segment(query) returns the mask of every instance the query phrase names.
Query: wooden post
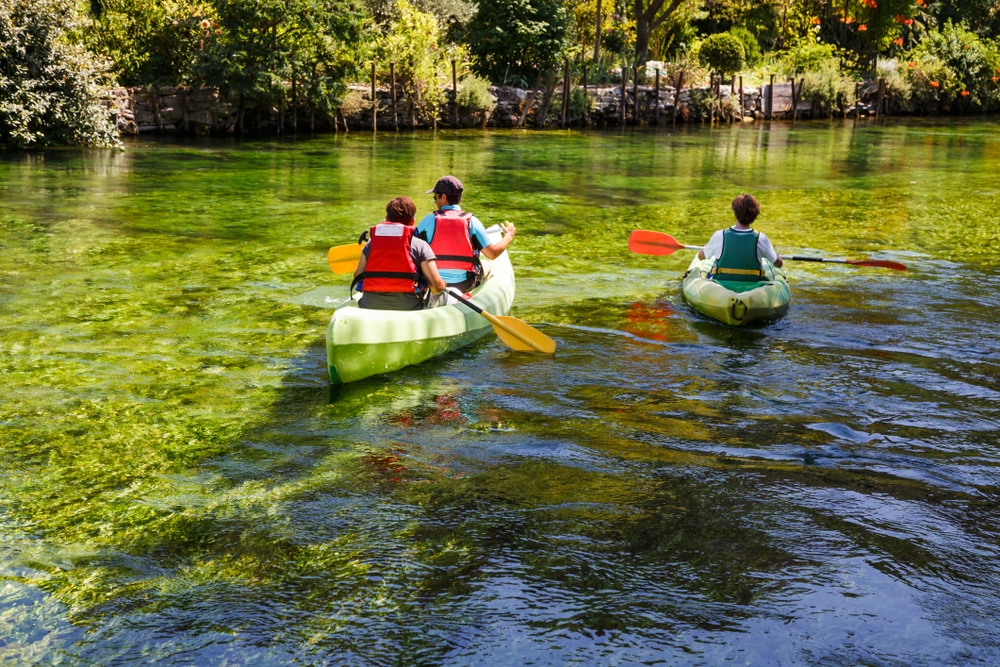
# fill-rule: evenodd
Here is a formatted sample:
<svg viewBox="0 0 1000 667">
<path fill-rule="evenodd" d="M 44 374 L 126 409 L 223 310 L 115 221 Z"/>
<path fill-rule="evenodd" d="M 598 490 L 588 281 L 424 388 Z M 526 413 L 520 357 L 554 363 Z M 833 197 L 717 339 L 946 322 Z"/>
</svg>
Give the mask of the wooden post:
<svg viewBox="0 0 1000 667">
<path fill-rule="evenodd" d="M 773 120 L 773 92 L 775 75 L 773 73 L 770 77 L 770 82 L 768 90 L 767 101 L 767 111 L 766 116 L 768 120 Z"/>
<path fill-rule="evenodd" d="M 395 63 L 391 61 L 390 66 L 391 92 L 391 102 L 393 117 L 393 129 L 398 131 L 399 127 L 398 123 L 397 104 L 396 76 L 395 73 Z"/>
<path fill-rule="evenodd" d="M 744 91 L 743 78 L 740 74 L 739 81 L 739 100 L 741 119 L 745 116 L 745 98 Z"/>
<path fill-rule="evenodd" d="M 587 126 L 590 122 L 590 110 L 588 90 L 588 81 L 587 77 L 588 71 L 587 65 L 584 61 L 583 65 L 582 76 L 582 82 L 584 105 L 584 122 Z"/>
<path fill-rule="evenodd" d="M 621 95 L 619 115 L 620 124 L 624 125 L 626 120 L 626 104 L 627 68 L 625 60 L 623 58 L 621 72 Z"/>
<path fill-rule="evenodd" d="M 683 70 L 681 70 L 676 81 L 674 103 L 672 117 L 672 125 L 676 126 L 676 122 L 679 106 L 679 99 L 683 84 L 684 74 Z"/>
<path fill-rule="evenodd" d="M 639 100 L 639 67 L 637 64 L 633 71 L 633 124 L 641 124 L 642 117 Z"/>
<path fill-rule="evenodd" d="M 453 124 L 453 127 L 458 127 L 458 110 L 457 87 L 457 69 L 456 60 L 452 59 L 451 63 L 452 71 L 452 81 L 453 85 L 452 90 Z"/>
<path fill-rule="evenodd" d="M 715 119 L 716 88 L 715 73 L 710 73 L 709 91 L 710 97 L 709 120 L 710 126 L 714 125 Z"/>
<path fill-rule="evenodd" d="M 796 85 L 796 81 L 793 73 L 793 75 L 790 80 L 791 86 L 792 120 L 793 124 L 796 120 L 797 114 L 797 104 Z"/>
<path fill-rule="evenodd" d="M 570 86 L 569 82 L 570 76 L 570 68 L 569 59 L 568 56 L 565 60 L 564 69 L 563 92 L 563 99 L 562 110 L 561 127 L 565 129 L 568 125 L 569 101 Z"/>
<path fill-rule="evenodd" d="M 182 130 L 186 135 L 189 131 L 189 105 L 190 91 L 188 86 L 184 86 L 182 89 L 181 101 L 182 105 Z"/>
<path fill-rule="evenodd" d="M 859 118 L 860 114 L 859 105 L 861 82 L 860 81 L 855 83 L 854 100 L 853 104 L 855 115 L 855 119 Z"/>
<path fill-rule="evenodd" d="M 654 97 L 655 101 L 654 116 L 654 124 L 659 125 L 660 105 L 660 70 L 657 64 L 655 79 L 655 88 Z"/>
<path fill-rule="evenodd" d="M 163 134 L 163 127 L 162 118 L 160 113 L 159 96 L 159 89 L 154 87 L 152 97 L 155 118 L 158 130 L 158 134 Z"/>
<path fill-rule="evenodd" d="M 373 133 L 377 131 L 377 109 L 376 86 L 376 61 L 373 60 L 371 70 L 371 86 L 372 108 L 372 113 Z"/>
</svg>

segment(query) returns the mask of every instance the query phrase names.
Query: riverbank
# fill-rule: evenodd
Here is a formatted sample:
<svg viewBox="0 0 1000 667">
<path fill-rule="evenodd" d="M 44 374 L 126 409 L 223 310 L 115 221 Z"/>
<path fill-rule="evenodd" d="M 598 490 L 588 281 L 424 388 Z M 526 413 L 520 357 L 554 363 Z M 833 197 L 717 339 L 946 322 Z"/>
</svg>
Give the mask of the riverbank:
<svg viewBox="0 0 1000 667">
<path fill-rule="evenodd" d="M 475 109 L 447 104 L 433 115 L 415 110 L 410 102 L 386 88 L 375 88 L 373 105 L 372 87 L 352 84 L 336 117 L 331 119 L 307 108 L 263 107 L 248 99 L 223 95 L 218 88 L 150 87 L 115 88 L 106 90 L 105 99 L 115 116 L 117 128 L 124 135 L 161 134 L 293 134 L 301 132 L 324 132 L 448 128 L 574 127 L 688 123 L 749 122 L 762 119 L 789 120 L 814 117 L 811 104 L 801 98 L 801 86 L 788 81 L 758 86 L 743 86 L 737 80 L 728 85 L 677 88 L 669 85 L 594 86 L 573 88 L 565 105 L 563 90 L 547 96 L 545 90 L 528 90 L 507 86 L 491 86 L 492 109 Z M 856 86 L 856 98 L 842 108 L 840 115 L 847 117 L 873 115 L 880 104 L 877 83 L 865 81 Z"/>
</svg>

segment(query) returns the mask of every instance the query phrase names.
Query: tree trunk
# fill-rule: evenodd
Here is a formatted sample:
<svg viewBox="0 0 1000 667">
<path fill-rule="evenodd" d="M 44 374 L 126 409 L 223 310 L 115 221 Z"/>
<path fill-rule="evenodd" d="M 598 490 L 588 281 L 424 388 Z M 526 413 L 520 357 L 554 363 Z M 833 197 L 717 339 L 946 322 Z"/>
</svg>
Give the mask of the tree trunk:
<svg viewBox="0 0 1000 667">
<path fill-rule="evenodd" d="M 602 0 L 596 0 L 596 21 L 595 40 L 593 58 L 593 62 L 596 63 L 599 61 L 600 55 L 601 33 L 602 29 Z"/>
<path fill-rule="evenodd" d="M 554 68 L 545 73 L 543 87 L 544 93 L 537 112 L 536 111 L 535 123 L 536 127 L 544 127 L 545 119 L 555 93 L 555 89 L 556 79 L 558 75 L 557 70 Z"/>
</svg>

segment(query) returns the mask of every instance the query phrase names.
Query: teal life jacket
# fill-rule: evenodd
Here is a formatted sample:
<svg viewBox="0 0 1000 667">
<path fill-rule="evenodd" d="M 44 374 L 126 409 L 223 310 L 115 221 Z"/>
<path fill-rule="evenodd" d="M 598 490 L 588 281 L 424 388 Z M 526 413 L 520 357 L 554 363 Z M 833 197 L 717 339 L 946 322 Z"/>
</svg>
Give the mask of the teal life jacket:
<svg viewBox="0 0 1000 667">
<path fill-rule="evenodd" d="M 714 268 L 713 272 L 718 280 L 741 282 L 758 282 L 764 279 L 764 274 L 762 270 L 757 248 L 758 232 L 754 231 L 738 231 L 730 228 L 723 231 L 723 248 Z"/>
</svg>

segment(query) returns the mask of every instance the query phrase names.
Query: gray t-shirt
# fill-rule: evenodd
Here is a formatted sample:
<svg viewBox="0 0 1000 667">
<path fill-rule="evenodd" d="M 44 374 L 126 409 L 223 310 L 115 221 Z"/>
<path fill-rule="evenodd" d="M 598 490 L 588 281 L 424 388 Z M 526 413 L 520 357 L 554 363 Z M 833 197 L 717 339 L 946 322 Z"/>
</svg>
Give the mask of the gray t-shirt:
<svg viewBox="0 0 1000 667">
<path fill-rule="evenodd" d="M 421 297 L 413 293 L 393 292 L 375 292 L 365 291 L 359 302 L 359 307 L 373 309 L 400 310 L 415 310 L 423 307 L 423 301 Z M 420 273 L 421 262 L 435 260 L 436 256 L 428 243 L 414 236 L 411 240 L 411 257 Z M 369 255 L 370 243 L 363 248 L 362 253 L 367 259 Z"/>
</svg>

